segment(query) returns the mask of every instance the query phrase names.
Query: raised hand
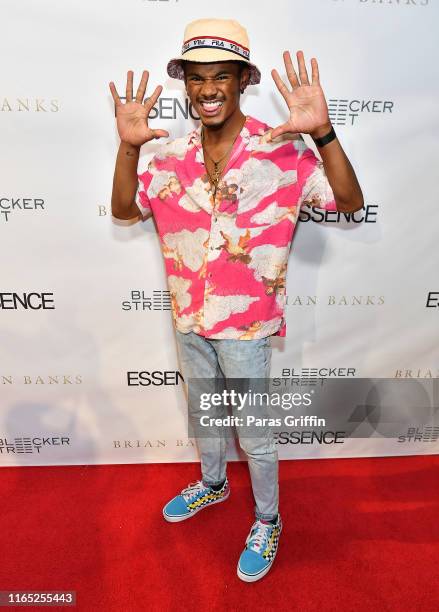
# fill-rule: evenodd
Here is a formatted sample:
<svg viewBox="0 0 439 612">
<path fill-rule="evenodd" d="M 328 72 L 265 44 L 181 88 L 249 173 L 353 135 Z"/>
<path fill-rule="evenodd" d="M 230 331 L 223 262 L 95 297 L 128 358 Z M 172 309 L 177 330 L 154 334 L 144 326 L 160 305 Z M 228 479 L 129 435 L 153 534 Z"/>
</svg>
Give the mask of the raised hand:
<svg viewBox="0 0 439 612">
<path fill-rule="evenodd" d="M 319 75 L 317 59 L 311 58 L 312 76 L 312 83 L 309 83 L 303 52 L 297 51 L 300 82 L 294 69 L 290 54 L 285 50 L 283 57 L 288 78 L 292 91 L 287 87 L 274 68 L 271 73 L 277 87 L 287 104 L 290 112 L 289 120 L 272 130 L 271 139 L 288 132 L 297 133 L 317 134 L 320 128 L 330 129 L 330 122 L 326 100 L 319 81 Z"/>
<path fill-rule="evenodd" d="M 127 75 L 126 92 L 126 102 L 122 104 L 113 81 L 109 85 L 111 94 L 115 103 L 116 111 L 117 128 L 121 141 L 128 143 L 135 146 L 140 146 L 149 141 L 156 138 L 168 137 L 169 133 L 164 130 L 152 130 L 148 125 L 148 119 L 150 111 L 156 102 L 162 90 L 162 86 L 157 86 L 150 98 L 146 100 L 142 103 L 145 93 L 149 76 L 149 74 L 147 70 L 143 71 L 141 80 L 133 101 L 133 71 L 128 71 Z"/>
</svg>

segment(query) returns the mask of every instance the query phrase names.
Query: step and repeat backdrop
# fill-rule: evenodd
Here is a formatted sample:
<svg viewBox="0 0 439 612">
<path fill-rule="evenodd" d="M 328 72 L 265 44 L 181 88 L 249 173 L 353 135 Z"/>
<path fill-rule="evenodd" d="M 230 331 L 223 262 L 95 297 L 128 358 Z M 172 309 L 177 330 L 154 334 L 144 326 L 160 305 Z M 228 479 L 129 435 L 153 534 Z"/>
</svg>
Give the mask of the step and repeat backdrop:
<svg viewBox="0 0 439 612">
<path fill-rule="evenodd" d="M 323 435 L 320 427 L 290 428 L 277 437 L 281 459 L 429 454 L 439 453 L 439 430 L 434 397 L 439 375 L 439 279 L 437 167 L 439 68 L 436 28 L 439 12 L 434 0 L 275 0 L 264 2 L 226 0 L 210 5 L 198 0 L 3 0 L 0 4 L 1 36 L 0 125 L 1 178 L 0 187 L 0 465 L 55 465 L 192 461 L 198 458 L 195 442 L 187 434 L 185 386 L 176 355 L 168 289 L 154 220 L 121 222 L 112 218 L 110 205 L 114 165 L 119 142 L 108 83 L 113 80 L 123 96 L 127 70 L 134 70 L 136 86 L 144 68 L 150 71 L 150 89 L 161 83 L 164 90 L 151 115 L 151 126 L 167 129 L 173 137 L 182 136 L 197 126 L 197 118 L 185 95 L 184 83 L 167 78 L 166 63 L 180 53 L 185 24 L 200 17 L 236 18 L 249 30 L 252 59 L 262 71 L 261 85 L 249 87 L 242 98 L 243 111 L 275 126 L 286 119 L 286 108 L 269 73 L 274 66 L 284 75 L 282 51 L 303 49 L 308 68 L 311 56 L 318 58 L 321 81 L 335 129 L 364 189 L 364 209 L 349 216 L 303 207 L 291 251 L 287 287 L 287 338 L 273 340 L 272 376 L 283 384 L 295 377 L 400 380 L 405 393 L 359 394 L 356 418 L 369 424 L 369 435 L 349 436 L 340 420 Z M 140 165 L 144 168 L 158 143 L 143 146 Z M 229 449 L 231 459 L 240 457 L 234 442 Z"/>
</svg>

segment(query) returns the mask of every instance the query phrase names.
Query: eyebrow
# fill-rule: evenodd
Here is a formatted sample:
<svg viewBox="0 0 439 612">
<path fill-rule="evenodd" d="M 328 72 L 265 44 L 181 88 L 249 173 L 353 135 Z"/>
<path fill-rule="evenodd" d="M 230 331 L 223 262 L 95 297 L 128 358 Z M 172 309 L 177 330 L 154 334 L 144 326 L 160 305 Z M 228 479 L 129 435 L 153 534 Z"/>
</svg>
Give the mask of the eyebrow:
<svg viewBox="0 0 439 612">
<path fill-rule="evenodd" d="M 226 69 L 223 69 L 213 75 L 213 77 L 217 77 L 221 75 L 226 75 L 232 74 L 231 72 Z M 197 76 L 203 78 L 203 75 L 202 75 L 197 72 L 193 71 L 188 71 L 186 76 L 188 77 L 191 76 Z"/>
</svg>

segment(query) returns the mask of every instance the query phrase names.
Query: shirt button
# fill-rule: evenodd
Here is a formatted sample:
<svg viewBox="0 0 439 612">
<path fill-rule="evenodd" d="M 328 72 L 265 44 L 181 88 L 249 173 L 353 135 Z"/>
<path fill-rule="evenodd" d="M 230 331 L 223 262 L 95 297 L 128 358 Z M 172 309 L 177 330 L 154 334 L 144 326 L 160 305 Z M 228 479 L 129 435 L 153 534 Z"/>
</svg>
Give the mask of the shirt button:
<svg viewBox="0 0 439 612">
<path fill-rule="evenodd" d="M 210 250 L 213 251 L 214 249 L 213 245 L 212 247 L 211 245 Z"/>
<path fill-rule="evenodd" d="M 208 276 L 211 277 L 212 277 L 212 273 L 209 273 Z"/>
<path fill-rule="evenodd" d="M 218 220 L 216 216 L 214 219 L 215 224 L 216 223 L 217 223 Z"/>
</svg>

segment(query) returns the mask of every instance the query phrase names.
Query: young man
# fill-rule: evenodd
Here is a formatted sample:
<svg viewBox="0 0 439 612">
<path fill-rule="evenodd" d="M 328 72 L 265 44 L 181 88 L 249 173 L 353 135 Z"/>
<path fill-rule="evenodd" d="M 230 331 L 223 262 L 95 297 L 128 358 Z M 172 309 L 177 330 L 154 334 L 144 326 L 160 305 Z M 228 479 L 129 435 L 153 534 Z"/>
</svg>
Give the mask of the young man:
<svg viewBox="0 0 439 612">
<path fill-rule="evenodd" d="M 123 220 L 153 213 L 160 236 L 172 305 L 181 368 L 185 379 L 269 378 L 271 352 L 270 335 L 285 336 L 285 282 L 289 250 L 301 204 L 305 203 L 325 209 L 353 212 L 364 206 L 361 188 L 330 123 L 325 97 L 320 85 L 316 58 L 311 59 L 312 79 L 310 83 L 302 51 L 297 51 L 298 77 L 288 51 L 283 55 L 291 91 L 273 69 L 272 76 L 289 109 L 289 120 L 273 130 L 256 118 L 244 115 L 240 108 L 240 95 L 248 85 L 260 82 L 260 72 L 250 60 L 249 43 L 246 31 L 236 20 L 202 19 L 187 25 L 181 56 L 168 62 L 168 75 L 183 80 L 193 108 L 200 116 L 201 126 L 183 138 L 175 139 L 161 146 L 147 168 L 137 174 L 140 146 L 154 138 L 168 137 L 167 131 L 149 128 L 148 115 L 162 91 L 160 86 L 143 103 L 149 74 L 145 70 L 133 100 L 133 72 L 128 72 L 125 105 L 121 101 L 112 82 L 109 86 L 116 106 L 117 126 L 121 141 L 115 169 L 112 199 L 112 215 Z M 240 444 L 248 458 L 256 516 L 238 563 L 238 576 L 247 582 L 258 580 L 268 572 L 276 555 L 282 524 L 278 509 L 278 458 L 271 431 L 262 431 L 259 437 L 240 437 Z M 226 447 L 223 435 L 197 439 L 201 462 L 202 479 L 186 488 L 163 507 L 164 518 L 171 522 L 186 520 L 208 506 L 228 499 L 229 485 L 226 475 Z M 306 145 L 300 133 L 310 134 L 320 151 L 323 164 Z M 189 395 L 189 414 L 196 417 L 200 409 Z M 216 412 L 223 415 L 223 406 Z"/>
</svg>

